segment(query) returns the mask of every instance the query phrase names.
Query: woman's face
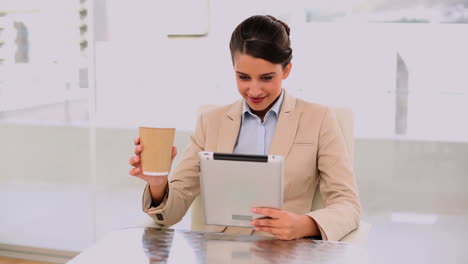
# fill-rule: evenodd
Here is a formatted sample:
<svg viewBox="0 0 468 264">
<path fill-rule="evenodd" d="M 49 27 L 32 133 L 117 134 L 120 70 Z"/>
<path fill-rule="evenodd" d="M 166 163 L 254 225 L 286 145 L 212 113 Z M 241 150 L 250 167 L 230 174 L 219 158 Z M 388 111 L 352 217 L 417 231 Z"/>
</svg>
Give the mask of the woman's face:
<svg viewBox="0 0 468 264">
<path fill-rule="evenodd" d="M 261 111 L 268 110 L 281 93 L 282 81 L 288 77 L 291 67 L 291 63 L 284 68 L 279 64 L 274 64 L 268 61 L 243 54 L 238 53 L 234 58 L 234 67 L 236 75 L 237 85 L 239 93 L 245 100 L 251 109 L 255 111 Z"/>
</svg>

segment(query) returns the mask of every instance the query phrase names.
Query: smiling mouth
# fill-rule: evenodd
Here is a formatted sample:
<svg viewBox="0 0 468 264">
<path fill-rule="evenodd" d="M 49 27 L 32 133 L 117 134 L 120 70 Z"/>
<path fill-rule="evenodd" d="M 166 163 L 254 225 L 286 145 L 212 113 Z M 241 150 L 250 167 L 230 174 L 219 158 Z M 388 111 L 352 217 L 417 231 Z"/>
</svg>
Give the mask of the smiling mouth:
<svg viewBox="0 0 468 264">
<path fill-rule="evenodd" d="M 255 97 L 257 98 L 253 97 L 249 97 L 249 100 L 253 103 L 260 103 L 267 97 Z"/>
</svg>

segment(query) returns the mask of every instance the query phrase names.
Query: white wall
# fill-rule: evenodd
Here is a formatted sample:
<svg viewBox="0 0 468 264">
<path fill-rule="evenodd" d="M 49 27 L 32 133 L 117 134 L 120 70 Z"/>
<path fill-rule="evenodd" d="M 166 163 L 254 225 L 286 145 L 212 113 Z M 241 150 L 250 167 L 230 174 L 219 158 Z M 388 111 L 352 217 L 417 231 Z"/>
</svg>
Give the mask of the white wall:
<svg viewBox="0 0 468 264">
<path fill-rule="evenodd" d="M 239 13 L 230 11 L 236 6 L 222 5 L 215 0 L 211 5 L 218 12 L 212 12 L 208 37 L 199 38 L 167 38 L 165 34 L 167 28 L 159 20 L 153 19 L 154 24 L 144 24 L 141 20 L 125 21 L 125 33 L 130 28 L 138 28 L 138 34 L 130 33 L 129 39 L 111 38 L 108 42 L 98 43 L 96 52 L 98 104 L 98 121 L 105 126 L 132 127 L 146 122 L 164 126 L 170 125 L 187 130 L 193 129 L 198 107 L 204 104 L 226 104 L 238 99 L 228 46 L 231 32 L 240 21 L 252 13 L 266 13 L 268 9 L 277 11 L 273 13 L 291 23 L 291 36 L 294 53 L 292 73 L 283 85 L 289 92 L 307 100 L 329 105 L 351 107 L 356 115 L 356 136 L 366 138 L 394 138 L 396 103 L 396 71 L 397 53 L 403 57 L 409 68 L 409 88 L 408 131 L 404 138 L 431 140 L 456 141 L 468 141 L 468 125 L 446 116 L 463 116 L 468 114 L 468 79 L 462 69 L 468 68 L 468 36 L 461 33 L 468 29 L 466 25 L 417 24 L 307 23 L 301 22 L 293 7 L 279 12 L 274 7 L 267 8 L 251 7 Z M 118 29 L 113 27 L 115 35 L 120 36 Z M 457 129 L 445 129 L 452 126 Z"/>
</svg>

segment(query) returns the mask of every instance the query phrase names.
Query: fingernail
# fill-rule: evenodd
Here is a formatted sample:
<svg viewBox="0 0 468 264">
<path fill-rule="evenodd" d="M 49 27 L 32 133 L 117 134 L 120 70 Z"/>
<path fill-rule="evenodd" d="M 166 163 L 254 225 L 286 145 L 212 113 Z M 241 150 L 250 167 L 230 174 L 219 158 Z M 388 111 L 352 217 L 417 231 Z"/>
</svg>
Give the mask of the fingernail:
<svg viewBox="0 0 468 264">
<path fill-rule="evenodd" d="M 257 208 L 253 208 L 252 211 L 252 212 L 256 213 L 257 212 Z"/>
</svg>

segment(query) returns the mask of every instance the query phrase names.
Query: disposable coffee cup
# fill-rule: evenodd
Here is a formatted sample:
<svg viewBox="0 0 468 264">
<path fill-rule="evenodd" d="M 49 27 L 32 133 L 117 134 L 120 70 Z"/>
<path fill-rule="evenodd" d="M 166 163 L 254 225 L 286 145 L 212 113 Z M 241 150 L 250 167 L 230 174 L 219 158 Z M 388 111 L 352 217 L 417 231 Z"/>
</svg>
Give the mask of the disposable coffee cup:
<svg viewBox="0 0 468 264">
<path fill-rule="evenodd" d="M 143 127 L 139 127 L 140 143 L 143 147 L 141 154 L 141 163 L 144 175 L 153 176 L 164 176 L 169 174 L 172 161 L 172 149 L 174 142 L 175 128 L 165 128 Z"/>
</svg>

